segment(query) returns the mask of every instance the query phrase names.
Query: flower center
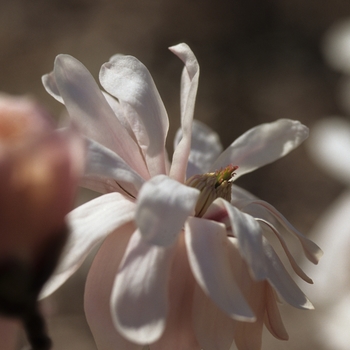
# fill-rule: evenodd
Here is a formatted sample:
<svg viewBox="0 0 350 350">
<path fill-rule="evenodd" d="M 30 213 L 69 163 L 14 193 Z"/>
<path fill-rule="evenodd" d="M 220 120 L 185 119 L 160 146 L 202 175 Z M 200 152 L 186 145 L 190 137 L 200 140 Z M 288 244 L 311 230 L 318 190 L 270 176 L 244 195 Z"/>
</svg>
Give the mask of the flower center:
<svg viewBox="0 0 350 350">
<path fill-rule="evenodd" d="M 195 175 L 191 177 L 186 181 L 186 185 L 200 190 L 200 194 L 196 205 L 195 212 L 195 216 L 199 217 L 203 216 L 206 211 L 213 201 L 218 198 L 222 198 L 230 202 L 231 200 L 231 191 L 234 173 L 234 172 L 238 167 L 231 164 L 224 168 L 216 171 L 212 173 L 201 174 Z"/>
</svg>

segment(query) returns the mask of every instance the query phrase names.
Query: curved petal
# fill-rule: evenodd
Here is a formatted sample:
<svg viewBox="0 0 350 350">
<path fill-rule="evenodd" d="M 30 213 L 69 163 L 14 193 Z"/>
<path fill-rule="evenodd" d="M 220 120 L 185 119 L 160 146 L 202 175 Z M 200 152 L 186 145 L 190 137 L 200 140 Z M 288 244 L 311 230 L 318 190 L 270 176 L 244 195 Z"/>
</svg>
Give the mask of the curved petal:
<svg viewBox="0 0 350 350">
<path fill-rule="evenodd" d="M 119 227 L 133 219 L 134 217 L 135 204 L 118 193 L 110 193 L 92 200 L 82 205 L 71 212 L 67 217 L 68 225 L 71 231 L 64 249 L 59 263 L 54 273 L 45 285 L 41 293 L 40 298 L 44 298 L 52 293 L 62 285 L 81 265 L 91 250 L 109 234 Z"/>
<path fill-rule="evenodd" d="M 199 191 L 193 188 L 188 187 L 177 182 L 164 175 L 159 175 L 145 183 L 141 189 L 138 197 L 136 215 L 136 222 L 144 239 L 150 243 L 163 246 L 170 246 L 175 242 L 183 226 L 185 221 L 189 215 L 193 215 L 195 206 L 199 195 Z"/>
<path fill-rule="evenodd" d="M 123 190 L 135 198 L 138 192 L 145 181 L 120 157 L 111 150 L 96 142 L 88 138 L 87 143 L 88 148 L 87 151 L 87 157 L 85 173 L 87 177 L 96 175 L 104 177 L 112 181 L 116 181 Z"/>
<path fill-rule="evenodd" d="M 237 139 L 225 150 L 211 167 L 212 171 L 225 167 L 230 164 L 236 165 L 240 168 L 237 169 L 235 179 L 242 175 L 250 172 L 274 161 L 284 156 L 301 144 L 308 136 L 308 128 L 296 120 L 280 119 L 274 122 L 262 124 L 249 130 Z"/>
<path fill-rule="evenodd" d="M 319 165 L 329 174 L 345 184 L 350 185 L 350 162 L 348 161 L 350 158 L 350 123 L 343 118 L 332 117 L 319 121 L 313 128 L 310 137 L 307 143 L 306 143 L 312 159 Z"/>
<path fill-rule="evenodd" d="M 165 248 L 148 244 L 143 238 L 138 229 L 133 235 L 130 240 L 116 277 L 112 291 L 111 300 L 111 309 L 113 321 L 117 329 L 126 339 L 139 344 L 145 344 L 157 341 L 161 336 L 164 331 L 168 310 L 168 279 L 174 252 L 177 246 L 174 246 Z"/>
<path fill-rule="evenodd" d="M 235 321 L 232 319 L 215 305 L 208 297 L 199 286 L 196 286 L 195 290 L 193 306 L 194 324 L 197 337 L 202 349 L 228 350 L 233 342 L 234 338 Z"/>
<path fill-rule="evenodd" d="M 84 134 L 111 149 L 121 157 L 134 169 L 143 177 L 147 179 L 149 175 L 144 162 L 137 145 L 125 129 L 124 129 L 103 95 L 95 81 L 87 69 L 79 61 L 68 55 L 60 55 L 56 57 L 54 68 L 55 79 L 59 93 L 63 100 L 71 118 L 76 121 L 80 129 Z"/>
<path fill-rule="evenodd" d="M 42 82 L 44 87 L 47 92 L 59 102 L 63 104 L 64 104 L 63 98 L 61 96 L 58 88 L 56 83 L 55 76 L 54 72 L 51 72 L 51 73 L 43 75 L 42 78 Z"/>
<path fill-rule="evenodd" d="M 119 228 L 110 235 L 109 235 L 101 246 L 94 259 L 88 274 L 86 283 L 84 299 L 84 305 L 86 317 L 97 346 L 99 350 L 141 350 L 142 346 L 128 341 L 117 332 L 112 320 L 112 316 L 110 308 L 111 292 L 116 275 L 130 237 L 135 229 L 133 224 L 130 223 Z"/>
<path fill-rule="evenodd" d="M 258 222 L 251 216 L 242 212 L 223 199 L 220 198 L 213 202 L 218 202 L 224 205 L 229 216 L 233 234 L 238 238 L 239 246 L 241 255 L 246 261 L 251 269 L 255 279 L 258 280 L 266 279 L 266 271 L 265 258 L 262 241 L 263 233 L 262 235 L 262 230 Z"/>
<path fill-rule="evenodd" d="M 177 243 L 177 247 L 175 252 L 169 277 L 169 312 L 167 317 L 165 330 L 161 338 L 156 342 L 151 344 L 150 348 L 153 350 L 177 350 L 181 349 L 196 350 L 201 349 L 197 341 L 193 326 L 193 317 L 197 317 L 193 313 L 192 307 L 193 299 L 193 294 L 196 283 L 191 271 L 188 260 L 185 244 L 184 233 L 182 232 Z"/>
<path fill-rule="evenodd" d="M 245 321 L 254 321 L 255 316 L 239 290 L 233 278 L 228 256 L 226 232 L 224 225 L 201 218 L 192 217 L 187 220 L 185 228 L 186 247 L 188 252 L 189 260 L 192 271 L 198 283 L 205 292 L 221 310 L 234 319 Z"/>
<path fill-rule="evenodd" d="M 115 55 L 110 60 L 101 67 L 100 74 L 100 81 L 105 90 L 117 98 L 127 114 L 129 123 L 142 150 L 151 176 L 166 173 L 165 160 L 165 142 L 169 124 L 167 113 L 158 91 L 148 70 L 141 62 L 134 57 L 121 55 Z"/>
<path fill-rule="evenodd" d="M 185 181 L 186 172 L 191 146 L 192 124 L 199 77 L 199 66 L 196 57 L 188 46 L 187 44 L 182 43 L 168 48 L 183 61 L 185 65 L 182 73 L 181 82 L 180 107 L 181 107 L 181 119 L 182 137 L 177 146 L 174 152 L 170 173 L 171 177 L 182 183 Z"/>
<path fill-rule="evenodd" d="M 196 174 L 200 174 L 208 172 L 211 166 L 221 153 L 222 151 L 222 146 L 218 134 L 211 129 L 203 123 L 197 120 L 193 120 L 192 128 L 191 141 L 191 146 L 186 175 L 186 179 Z M 182 129 L 179 129 L 175 136 L 174 143 L 174 150 L 180 141 L 182 137 Z"/>
</svg>

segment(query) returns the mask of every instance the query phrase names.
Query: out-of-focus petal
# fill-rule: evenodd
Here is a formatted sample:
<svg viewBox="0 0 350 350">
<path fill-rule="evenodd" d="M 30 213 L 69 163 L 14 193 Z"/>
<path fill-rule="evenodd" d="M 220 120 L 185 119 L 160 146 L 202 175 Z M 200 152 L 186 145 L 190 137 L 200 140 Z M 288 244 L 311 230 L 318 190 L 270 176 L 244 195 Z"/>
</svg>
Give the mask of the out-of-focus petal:
<svg viewBox="0 0 350 350">
<path fill-rule="evenodd" d="M 313 160 L 325 170 L 329 174 L 346 185 L 350 185 L 350 123 L 343 118 L 332 117 L 319 121 L 313 128 L 307 143 L 308 149 Z"/>
<path fill-rule="evenodd" d="M 228 214 L 230 219 L 232 232 L 238 239 L 241 254 L 248 264 L 256 280 L 260 280 L 265 279 L 266 275 L 265 257 L 262 242 L 262 230 L 258 222 L 251 216 L 239 210 L 226 201 L 225 201 L 220 198 L 215 201 L 224 205 Z"/>
<path fill-rule="evenodd" d="M 142 346 L 130 342 L 121 336 L 116 330 L 113 322 L 110 308 L 111 292 L 116 275 L 127 245 L 131 235 L 134 230 L 134 225 L 130 223 L 119 228 L 106 238 L 105 242 L 101 246 L 95 257 L 88 274 L 85 290 L 84 303 L 86 317 L 97 346 L 99 350 L 141 350 Z"/>
<path fill-rule="evenodd" d="M 284 119 L 280 119 L 274 122 L 262 124 L 249 130 L 237 139 L 225 150 L 211 167 L 212 171 L 225 167 L 230 164 L 238 166 L 236 173 L 235 179 L 242 175 L 250 172 L 274 161 L 284 156 L 301 144 L 308 136 L 308 128 L 299 122 L 294 120 Z"/>
<path fill-rule="evenodd" d="M 136 222 L 144 239 L 152 244 L 167 246 L 172 245 L 177 238 L 188 216 L 193 214 L 198 197 L 199 191 L 193 188 L 188 187 L 164 175 L 158 175 L 144 184 L 139 193 L 137 201 Z"/>
<path fill-rule="evenodd" d="M 4 318 L 0 317 L 0 346 L 1 350 L 15 350 L 17 347 L 18 342 L 20 334 L 20 322 L 16 320 L 8 318 Z"/>
<path fill-rule="evenodd" d="M 177 350 L 181 349 L 200 350 L 201 348 L 197 341 L 193 325 L 193 317 L 196 317 L 192 309 L 193 294 L 196 283 L 193 276 L 189 264 L 185 244 L 184 233 L 182 232 L 179 237 L 169 277 L 169 309 L 168 316 L 166 320 L 166 328 L 161 338 L 149 347 L 153 350 Z"/>
<path fill-rule="evenodd" d="M 193 315 L 195 328 L 197 337 L 202 349 L 228 350 L 233 342 L 235 325 L 235 321 L 232 319 L 214 304 L 203 291 L 200 287 L 196 286 L 193 302 Z"/>
<path fill-rule="evenodd" d="M 208 296 L 219 306 L 221 310 L 234 319 L 245 321 L 254 321 L 255 316 L 237 286 L 233 278 L 228 256 L 226 231 L 224 225 L 201 218 L 192 217 L 187 220 L 185 228 L 186 245 L 188 253 L 190 265 L 193 273 L 198 283 Z"/>
<path fill-rule="evenodd" d="M 189 156 L 187 170 L 186 175 L 186 179 L 196 174 L 199 174 L 209 172 L 211 166 L 221 153 L 222 151 L 222 146 L 218 134 L 210 128 L 204 124 L 197 120 L 193 120 L 192 128 L 191 143 L 191 148 Z M 182 129 L 179 129 L 176 134 L 174 141 L 174 150 L 180 141 L 182 137 Z"/>
<path fill-rule="evenodd" d="M 161 336 L 164 331 L 168 310 L 168 279 L 174 252 L 177 246 L 167 247 L 161 247 L 148 244 L 143 238 L 138 229 L 131 238 L 122 261 L 112 290 L 111 301 L 111 306 L 112 318 L 117 329 L 124 337 L 133 342 L 140 344 L 145 344 L 157 341 Z"/>
<path fill-rule="evenodd" d="M 46 284 L 41 293 L 41 298 L 48 296 L 58 288 L 79 268 L 90 251 L 108 235 L 116 229 L 134 218 L 135 204 L 118 193 L 110 193 L 92 200 L 80 206 L 71 212 L 67 217 L 69 227 L 71 231 L 69 237 L 62 254 L 61 259 L 53 275 Z"/>
<path fill-rule="evenodd" d="M 116 181 L 121 188 L 125 190 L 125 192 L 135 197 L 140 189 L 144 182 L 140 175 L 135 172 L 125 161 L 111 150 L 96 142 L 88 138 L 87 163 L 85 171 L 87 177 L 96 175 L 104 177 L 112 181 Z"/>
<path fill-rule="evenodd" d="M 115 152 L 143 177 L 147 179 L 149 175 L 137 145 L 127 132 L 122 126 L 118 119 L 114 114 L 94 79 L 84 65 L 74 58 L 68 55 L 60 55 L 56 57 L 54 68 L 55 79 L 59 93 L 63 100 L 72 120 L 76 121 L 79 128 L 84 134 L 109 148 Z"/>
<path fill-rule="evenodd" d="M 165 162 L 165 142 L 169 124 L 167 113 L 158 91 L 148 70 L 142 63 L 133 56 L 115 55 L 110 60 L 101 67 L 100 74 L 100 81 L 105 90 L 117 98 L 127 114 L 129 123 L 142 150 L 151 176 L 166 173 Z"/>
<path fill-rule="evenodd" d="M 182 43 L 168 48 L 183 61 L 185 65 L 182 73 L 181 84 L 180 102 L 181 112 L 181 119 L 182 137 L 177 146 L 174 152 L 170 173 L 171 177 L 182 183 L 185 181 L 187 165 L 190 153 L 191 146 L 192 124 L 199 77 L 199 66 L 196 57 L 188 46 L 187 44 Z"/>
</svg>

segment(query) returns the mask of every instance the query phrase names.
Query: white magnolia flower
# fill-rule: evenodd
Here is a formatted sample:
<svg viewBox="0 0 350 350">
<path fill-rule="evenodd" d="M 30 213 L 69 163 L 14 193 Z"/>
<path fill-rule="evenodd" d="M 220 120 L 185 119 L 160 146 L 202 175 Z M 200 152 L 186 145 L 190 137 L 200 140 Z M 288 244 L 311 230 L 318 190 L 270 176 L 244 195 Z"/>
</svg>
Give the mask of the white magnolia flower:
<svg viewBox="0 0 350 350">
<path fill-rule="evenodd" d="M 289 275 L 275 252 L 263 234 L 266 229 L 273 232 L 279 240 L 294 270 L 306 281 L 311 282 L 294 261 L 279 230 L 287 231 L 297 237 L 309 259 L 316 264 L 321 253 L 318 247 L 294 229 L 276 209 L 233 184 L 233 179 L 250 172 L 287 154 L 301 143 L 308 135 L 308 129 L 297 121 L 283 119 L 253 128 L 237 139 L 223 152 L 217 135 L 205 125 L 192 121 L 199 74 L 199 65 L 188 45 L 180 44 L 169 49 L 185 63 L 181 83 L 181 131 L 177 134 L 172 162 L 168 161 L 165 144 L 168 127 L 168 116 L 148 69 L 134 57 L 116 55 L 101 67 L 100 81 L 107 93 L 102 92 L 85 67 L 71 56 L 59 55 L 56 59 L 53 72 L 42 79 L 47 91 L 66 106 L 71 117 L 79 126 L 88 139 L 88 164 L 83 185 L 104 194 L 69 213 L 72 235 L 56 274 L 47 286 L 42 296 L 50 294 L 71 276 L 94 246 L 102 242 L 89 272 L 85 292 L 85 306 L 86 316 L 99 349 L 140 349 L 147 343 L 153 349 L 229 349 L 234 339 L 239 349 L 260 349 L 263 322 L 275 337 L 286 340 L 288 336 L 281 321 L 276 302 L 277 295 L 296 308 L 312 308 L 311 304 Z"/>
</svg>

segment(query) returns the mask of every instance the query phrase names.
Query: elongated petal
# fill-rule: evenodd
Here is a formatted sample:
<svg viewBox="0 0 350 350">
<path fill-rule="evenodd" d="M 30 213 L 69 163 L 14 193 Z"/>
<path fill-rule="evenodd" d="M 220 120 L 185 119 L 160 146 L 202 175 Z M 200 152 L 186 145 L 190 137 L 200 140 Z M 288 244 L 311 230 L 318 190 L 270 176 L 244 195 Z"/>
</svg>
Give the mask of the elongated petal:
<svg viewBox="0 0 350 350">
<path fill-rule="evenodd" d="M 192 124 L 195 105 L 195 101 L 198 87 L 199 73 L 199 66 L 196 58 L 192 51 L 185 43 L 168 48 L 184 62 L 185 66 L 182 73 L 181 84 L 180 102 L 181 110 L 181 119 L 182 137 L 175 150 L 173 157 L 172 165 L 170 171 L 170 176 L 182 183 L 185 181 L 187 165 L 189 157 L 191 146 Z"/>
<path fill-rule="evenodd" d="M 109 148 L 115 152 L 121 157 L 144 178 L 148 178 L 148 173 L 138 147 L 125 129 L 124 129 L 103 95 L 95 81 L 84 65 L 69 55 L 58 55 L 55 61 L 54 74 L 58 90 L 72 119 L 76 121 L 80 129 L 84 134 Z"/>
<path fill-rule="evenodd" d="M 64 101 L 60 94 L 55 78 L 55 76 L 54 72 L 52 72 L 43 76 L 42 77 L 42 82 L 47 92 L 59 102 L 63 104 L 64 104 Z"/>
<path fill-rule="evenodd" d="M 204 173 L 209 172 L 211 166 L 218 157 L 222 151 L 222 146 L 218 134 L 204 124 L 197 120 L 193 120 L 191 140 L 191 149 L 190 151 L 186 175 L 186 179 L 196 174 L 200 174 Z M 179 129 L 175 136 L 174 145 L 174 150 L 180 141 L 182 137 L 182 131 L 183 130 Z"/>
<path fill-rule="evenodd" d="M 181 184 L 164 175 L 160 175 L 153 178 L 149 181 L 145 183 L 140 192 L 138 198 L 136 216 L 136 222 L 144 239 L 153 244 L 165 246 L 172 245 L 176 240 L 183 226 L 185 221 L 189 215 L 193 215 L 195 206 L 199 195 L 199 191 Z"/>
<path fill-rule="evenodd" d="M 244 259 L 246 260 L 252 271 L 256 280 L 260 280 L 265 279 L 266 275 L 265 257 L 262 242 L 262 229 L 256 220 L 251 216 L 239 210 L 226 201 L 225 201 L 220 198 L 214 202 L 221 202 L 225 207 L 230 219 L 233 234 L 238 238 L 241 253 Z"/>
<path fill-rule="evenodd" d="M 90 251 L 109 234 L 122 225 L 132 220 L 134 216 L 135 204 L 118 193 L 110 193 L 92 200 L 73 210 L 67 217 L 69 227 L 71 231 L 59 263 L 53 275 L 45 285 L 41 294 L 41 298 L 48 296 L 58 288 L 79 268 Z"/>
<path fill-rule="evenodd" d="M 297 121 L 285 119 L 280 119 L 272 123 L 262 124 L 249 130 L 237 139 L 224 151 L 211 168 L 212 172 L 230 164 L 236 165 L 240 168 L 237 169 L 235 179 L 242 175 L 272 162 L 284 156 L 301 144 L 308 136 L 308 128 Z"/>
<path fill-rule="evenodd" d="M 215 305 L 203 291 L 200 287 L 196 286 L 193 304 L 193 311 L 195 328 L 197 337 L 202 349 L 228 350 L 233 342 L 235 325 L 235 321 L 232 319 Z"/>
<path fill-rule="evenodd" d="M 350 185 L 350 162 L 348 161 L 350 158 L 350 123 L 343 118 L 334 118 L 328 118 L 317 123 L 313 128 L 310 136 L 310 140 L 307 143 L 311 156 L 316 163 L 318 164 L 329 174 L 345 184 Z"/>
<path fill-rule="evenodd" d="M 194 275 L 198 283 L 205 292 L 218 306 L 221 310 L 234 319 L 245 321 L 254 321 L 254 315 L 238 288 L 233 278 L 228 257 L 226 231 L 224 225 L 211 221 L 200 218 L 193 217 L 188 219 L 185 228 L 186 245 L 188 252 L 190 265 Z"/>
<path fill-rule="evenodd" d="M 169 277 L 169 312 L 167 317 L 165 330 L 161 338 L 150 346 L 152 350 L 176 350 L 183 349 L 200 350 L 201 348 L 197 341 L 193 323 L 193 318 L 199 316 L 194 314 L 192 309 L 193 299 L 193 295 L 196 283 L 189 265 L 185 243 L 184 233 L 181 232 L 177 245 Z"/>
<path fill-rule="evenodd" d="M 112 290 L 111 301 L 111 310 L 114 323 L 118 330 L 124 337 L 133 342 L 140 344 L 144 344 L 151 343 L 158 340 L 164 331 L 168 310 L 168 278 L 171 266 L 174 251 L 176 247 L 161 247 L 148 244 L 143 238 L 139 231 L 136 231 L 131 238 L 122 261 Z"/>
<path fill-rule="evenodd" d="M 130 223 L 119 228 L 106 238 L 96 255 L 89 271 L 85 287 L 84 304 L 86 317 L 97 346 L 99 350 L 142 350 L 142 346 L 128 341 L 117 331 L 112 320 L 112 316 L 110 308 L 111 293 L 115 277 L 129 240 L 135 228 L 133 224 Z"/>
<path fill-rule="evenodd" d="M 148 168 L 152 176 L 166 173 L 165 162 L 165 142 L 169 124 L 166 110 L 152 78 L 147 68 L 138 60 L 133 56 L 115 55 L 110 60 L 101 67 L 100 76 L 100 81 L 105 90 L 117 98 L 127 112 L 128 120 L 145 157 Z"/>
<path fill-rule="evenodd" d="M 121 188 L 125 190 L 125 192 L 135 197 L 140 189 L 144 182 L 140 175 L 135 172 L 125 161 L 111 150 L 96 142 L 88 138 L 87 165 L 85 171 L 85 176 L 91 176 L 98 175 L 106 178 L 109 182 L 116 181 Z"/>
</svg>

